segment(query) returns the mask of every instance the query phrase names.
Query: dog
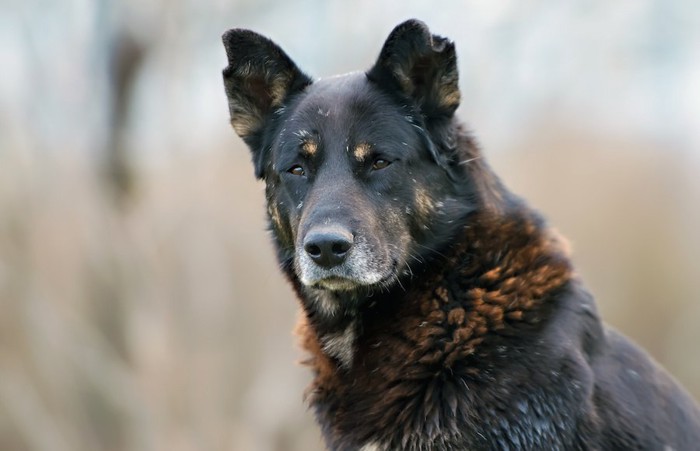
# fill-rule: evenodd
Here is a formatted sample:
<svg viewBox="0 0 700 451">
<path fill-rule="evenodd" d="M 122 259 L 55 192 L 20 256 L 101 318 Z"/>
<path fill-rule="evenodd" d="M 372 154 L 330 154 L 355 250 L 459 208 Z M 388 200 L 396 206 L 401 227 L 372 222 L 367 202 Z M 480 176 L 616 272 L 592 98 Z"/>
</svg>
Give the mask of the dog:
<svg viewBox="0 0 700 451">
<path fill-rule="evenodd" d="M 565 243 L 527 203 L 510 192 L 488 166 L 474 139 L 454 115 L 460 101 L 455 43 L 433 33 L 419 20 L 408 20 L 393 29 L 370 70 L 312 81 L 277 44 L 253 31 L 232 29 L 222 35 L 229 65 L 222 71 L 232 127 L 250 148 L 256 177 L 265 181 L 268 219 L 281 269 L 299 297 L 303 315 L 297 330 L 315 377 L 306 394 L 329 450 L 700 450 L 700 410 L 690 395 L 647 354 L 601 321 L 591 296 L 573 270 Z"/>
</svg>

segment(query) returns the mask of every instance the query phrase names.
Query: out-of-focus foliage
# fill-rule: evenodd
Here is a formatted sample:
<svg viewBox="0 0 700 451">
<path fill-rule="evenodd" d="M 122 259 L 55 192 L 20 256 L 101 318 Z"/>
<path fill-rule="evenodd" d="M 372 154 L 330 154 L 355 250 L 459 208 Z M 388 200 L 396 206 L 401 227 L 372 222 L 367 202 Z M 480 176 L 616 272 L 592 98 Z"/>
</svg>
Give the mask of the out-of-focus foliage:
<svg viewBox="0 0 700 451">
<path fill-rule="evenodd" d="M 304 1 L 67 1 L 11 0 L 0 5 L 0 401 L 0 449 L 49 451 L 114 450 L 321 450 L 320 434 L 301 398 L 310 374 L 296 363 L 301 357 L 291 333 L 297 310 L 294 298 L 277 270 L 265 230 L 262 187 L 254 178 L 247 151 L 229 126 L 220 72 L 226 62 L 219 35 L 230 27 L 249 27 L 274 38 L 308 72 L 319 77 L 369 67 L 394 24 L 415 16 L 456 41 L 460 59 L 463 104 L 458 113 L 481 140 L 486 155 L 508 184 L 542 210 L 572 242 L 580 273 L 595 294 L 604 317 L 645 347 L 698 397 L 700 393 L 700 264 L 700 176 L 700 4 L 689 0 L 594 2 L 517 1 L 409 2 L 394 0 L 344 2 Z"/>
</svg>

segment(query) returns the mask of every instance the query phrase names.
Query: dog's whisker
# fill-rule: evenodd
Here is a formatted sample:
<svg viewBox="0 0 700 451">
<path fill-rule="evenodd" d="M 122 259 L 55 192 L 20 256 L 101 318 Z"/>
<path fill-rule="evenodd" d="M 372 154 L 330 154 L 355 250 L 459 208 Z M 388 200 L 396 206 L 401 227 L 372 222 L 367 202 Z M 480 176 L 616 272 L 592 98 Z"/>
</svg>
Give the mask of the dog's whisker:
<svg viewBox="0 0 700 451">
<path fill-rule="evenodd" d="M 420 243 L 416 243 L 416 245 L 425 249 L 445 259 L 449 258 L 444 254 L 438 251 L 437 250 L 421 244 Z"/>
<path fill-rule="evenodd" d="M 458 165 L 465 165 L 477 160 L 481 158 L 481 156 L 475 156 L 475 157 L 459 162 Z"/>
</svg>

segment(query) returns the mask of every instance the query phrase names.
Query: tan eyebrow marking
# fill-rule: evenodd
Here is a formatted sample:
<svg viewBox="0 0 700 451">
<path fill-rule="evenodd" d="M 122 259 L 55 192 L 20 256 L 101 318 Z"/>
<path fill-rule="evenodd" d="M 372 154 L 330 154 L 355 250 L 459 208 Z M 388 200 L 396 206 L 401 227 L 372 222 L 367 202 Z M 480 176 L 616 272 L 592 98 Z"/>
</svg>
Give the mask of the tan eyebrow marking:
<svg viewBox="0 0 700 451">
<path fill-rule="evenodd" d="M 364 161 L 371 152 L 371 146 L 367 143 L 360 143 L 355 147 L 354 151 L 354 155 L 357 160 L 361 162 Z"/>
<path fill-rule="evenodd" d="M 302 147 L 302 152 L 307 156 L 312 156 L 317 152 L 318 146 L 316 142 L 312 140 L 308 139 L 302 143 L 301 149 Z"/>
</svg>

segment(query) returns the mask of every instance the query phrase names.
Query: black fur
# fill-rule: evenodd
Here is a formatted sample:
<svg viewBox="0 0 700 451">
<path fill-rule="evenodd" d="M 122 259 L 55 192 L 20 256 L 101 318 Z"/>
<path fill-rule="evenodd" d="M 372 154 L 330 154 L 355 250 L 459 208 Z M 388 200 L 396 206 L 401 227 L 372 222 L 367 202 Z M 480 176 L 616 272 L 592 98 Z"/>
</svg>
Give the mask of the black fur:
<svg viewBox="0 0 700 451">
<path fill-rule="evenodd" d="M 394 28 L 370 71 L 312 82 L 275 43 L 248 30 L 232 30 L 223 35 L 229 63 L 223 74 L 233 125 L 251 149 L 257 177 L 265 180 L 269 219 L 281 267 L 299 296 L 304 314 L 298 330 L 316 378 L 307 393 L 330 450 L 592 449 L 693 450 L 700 444 L 700 411 L 690 396 L 645 353 L 600 321 L 592 299 L 573 272 L 564 243 L 531 208 L 503 187 L 481 156 L 478 147 L 453 115 L 460 101 L 455 46 L 448 39 L 432 34 L 423 23 L 412 19 Z"/>
</svg>

